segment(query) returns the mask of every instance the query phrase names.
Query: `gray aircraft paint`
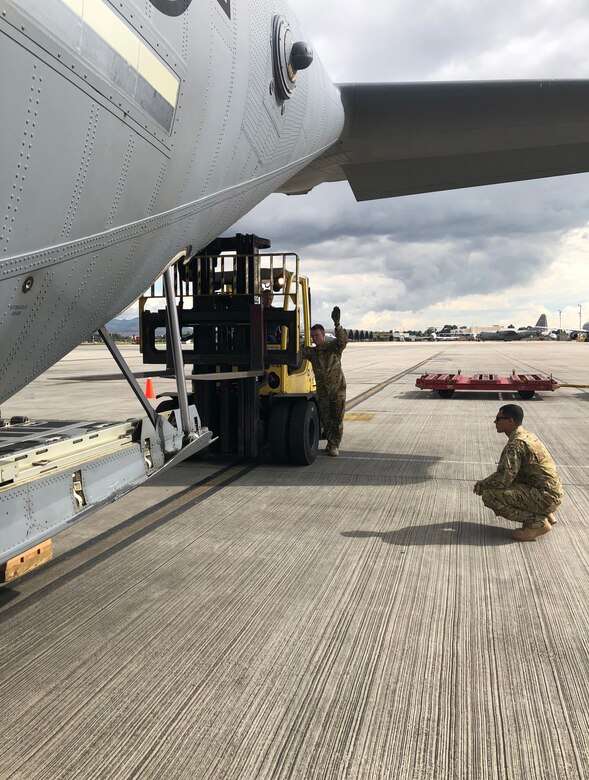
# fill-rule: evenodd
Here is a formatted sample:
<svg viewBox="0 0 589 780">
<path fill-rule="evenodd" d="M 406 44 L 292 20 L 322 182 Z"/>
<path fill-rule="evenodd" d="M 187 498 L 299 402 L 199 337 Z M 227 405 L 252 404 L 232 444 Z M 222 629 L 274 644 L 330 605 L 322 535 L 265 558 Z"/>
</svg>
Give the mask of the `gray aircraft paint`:
<svg viewBox="0 0 589 780">
<path fill-rule="evenodd" d="M 569 336 L 572 340 L 576 340 L 582 335 L 589 338 L 589 321 L 583 324 L 583 326 L 577 329 L 562 329 L 561 333 L 562 332 Z"/>
<path fill-rule="evenodd" d="M 0 89 L 4 99 L 0 143 L 0 402 L 12 395 L 135 300 L 157 278 L 170 259 L 189 246 L 196 252 L 274 191 L 302 192 L 323 181 L 347 178 L 359 200 L 589 170 L 589 82 L 513 82 L 422 85 L 332 85 L 318 58 L 298 76 L 284 100 L 274 81 L 284 82 L 290 52 L 282 51 L 280 62 L 273 64 L 273 52 L 305 37 L 289 5 L 281 0 L 120 0 L 0 0 Z M 291 27 L 276 46 L 271 35 Z"/>
<path fill-rule="evenodd" d="M 546 335 L 550 336 L 551 332 L 547 324 L 547 318 L 545 314 L 541 314 L 535 326 L 530 328 L 522 328 L 518 329 L 512 328 L 495 331 L 484 331 L 478 334 L 479 341 L 489 341 L 493 340 L 500 341 L 506 341 L 523 340 L 535 336 Z"/>
<path fill-rule="evenodd" d="M 0 131 L 2 227 L 0 265 L 0 401 L 9 397 L 138 297 L 161 272 L 165 264 L 185 245 L 199 250 L 339 138 L 344 116 L 338 95 L 317 58 L 311 67 L 299 73 L 291 98 L 283 103 L 272 94 L 273 68 L 269 36 L 275 14 L 286 17 L 295 41 L 305 38 L 286 3 L 257 0 L 242 5 L 239 13 L 228 14 L 229 4 L 210 0 L 191 3 L 182 15 L 171 17 L 142 2 L 126 2 L 105 8 L 125 23 L 131 44 L 143 44 L 163 70 L 179 81 L 177 104 L 166 110 L 163 97 L 152 87 L 150 104 L 137 73 L 93 30 L 63 2 L 39 0 L 18 0 L 0 3 L 1 93 L 10 97 Z"/>
</svg>

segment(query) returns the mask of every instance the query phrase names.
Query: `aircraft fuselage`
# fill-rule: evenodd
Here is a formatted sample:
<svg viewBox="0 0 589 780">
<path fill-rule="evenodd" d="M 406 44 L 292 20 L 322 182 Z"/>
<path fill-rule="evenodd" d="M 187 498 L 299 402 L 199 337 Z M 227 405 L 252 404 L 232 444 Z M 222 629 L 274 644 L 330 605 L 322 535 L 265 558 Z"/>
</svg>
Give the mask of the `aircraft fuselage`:
<svg viewBox="0 0 589 780">
<path fill-rule="evenodd" d="M 0 402 L 9 397 L 134 301 L 159 275 L 171 258 L 188 246 L 197 252 L 338 139 L 344 122 L 341 102 L 318 58 L 291 83 L 280 62 L 281 47 L 305 38 L 287 3 L 271 0 L 263 2 L 139 0 L 110 3 L 106 0 L 11 0 L 0 3 L 1 90 L 5 100 L 0 136 L 2 224 L 0 266 Z"/>
</svg>

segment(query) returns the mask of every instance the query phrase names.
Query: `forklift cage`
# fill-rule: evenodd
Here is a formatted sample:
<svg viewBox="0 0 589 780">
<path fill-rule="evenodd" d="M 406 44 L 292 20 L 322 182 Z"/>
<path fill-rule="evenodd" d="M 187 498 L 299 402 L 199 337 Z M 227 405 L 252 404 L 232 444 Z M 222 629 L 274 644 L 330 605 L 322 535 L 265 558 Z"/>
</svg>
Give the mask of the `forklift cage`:
<svg viewBox="0 0 589 780">
<path fill-rule="evenodd" d="M 195 373 L 211 370 L 263 371 L 269 364 L 298 368 L 301 362 L 299 345 L 301 325 L 299 318 L 302 302 L 298 255 L 294 253 L 229 253 L 219 254 L 203 253 L 177 263 L 173 269 L 174 290 L 183 345 L 182 352 L 184 363 L 193 365 Z M 167 337 L 167 323 L 165 307 L 153 312 L 149 307 L 152 302 L 166 302 L 158 280 L 139 301 L 140 323 L 140 347 L 145 364 L 164 364 L 171 369 L 170 341 Z M 262 309 L 261 294 L 266 289 L 270 289 L 274 295 L 283 297 L 283 305 L 279 308 Z M 280 343 L 268 344 L 265 335 L 269 326 L 280 326 Z"/>
</svg>

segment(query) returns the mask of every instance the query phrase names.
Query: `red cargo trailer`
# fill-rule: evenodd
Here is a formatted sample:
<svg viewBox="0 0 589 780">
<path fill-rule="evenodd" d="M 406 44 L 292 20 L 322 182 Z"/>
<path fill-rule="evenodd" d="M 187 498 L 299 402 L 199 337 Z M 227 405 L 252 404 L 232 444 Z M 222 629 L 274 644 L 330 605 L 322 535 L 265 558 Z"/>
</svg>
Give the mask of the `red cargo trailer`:
<svg viewBox="0 0 589 780">
<path fill-rule="evenodd" d="M 511 375 L 503 377 L 493 373 L 478 373 L 471 376 L 464 376 L 459 369 L 456 373 L 442 373 L 430 374 L 426 373 L 416 379 L 416 386 L 420 388 L 435 391 L 443 398 L 450 398 L 455 391 L 502 392 L 518 393 L 522 399 L 531 399 L 537 391 L 554 391 L 560 386 L 552 377 L 539 374 L 526 374 L 513 371 Z"/>
</svg>

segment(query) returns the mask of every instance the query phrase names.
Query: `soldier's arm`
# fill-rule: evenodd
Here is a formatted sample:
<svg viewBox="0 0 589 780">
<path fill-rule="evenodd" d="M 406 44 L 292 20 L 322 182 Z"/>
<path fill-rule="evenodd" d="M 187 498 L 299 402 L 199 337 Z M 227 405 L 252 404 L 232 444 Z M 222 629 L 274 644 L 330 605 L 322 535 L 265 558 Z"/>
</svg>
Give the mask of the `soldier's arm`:
<svg viewBox="0 0 589 780">
<path fill-rule="evenodd" d="M 329 351 L 335 352 L 340 356 L 348 341 L 347 332 L 342 328 L 340 323 L 341 311 L 339 307 L 335 306 L 331 314 L 334 325 L 335 342 L 332 342 L 329 346 Z"/>
<path fill-rule="evenodd" d="M 478 492 L 486 488 L 505 488 L 513 483 L 521 467 L 523 452 L 520 445 L 516 442 L 512 442 L 507 445 L 503 452 L 498 465 L 497 471 L 478 483 Z"/>
<path fill-rule="evenodd" d="M 336 343 L 339 353 L 341 353 L 347 345 L 348 339 L 347 329 L 346 331 L 339 323 L 335 326 L 334 330 L 336 338 Z"/>
</svg>

